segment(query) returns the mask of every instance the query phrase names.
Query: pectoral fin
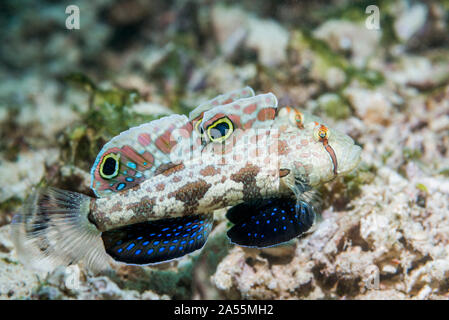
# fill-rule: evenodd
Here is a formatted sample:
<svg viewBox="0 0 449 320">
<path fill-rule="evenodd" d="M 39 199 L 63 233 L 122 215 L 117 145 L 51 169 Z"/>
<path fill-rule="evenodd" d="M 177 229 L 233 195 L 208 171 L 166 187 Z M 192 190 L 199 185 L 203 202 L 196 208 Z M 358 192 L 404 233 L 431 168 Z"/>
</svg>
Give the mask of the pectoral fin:
<svg viewBox="0 0 449 320">
<path fill-rule="evenodd" d="M 306 232 L 313 225 L 315 217 L 315 212 L 312 206 L 303 201 L 298 202 L 293 198 L 274 198 L 272 199 L 267 199 L 253 206 L 246 204 L 239 205 L 230 209 L 227 216 L 230 220 L 236 223 L 227 233 L 228 236 L 233 243 L 243 246 L 254 247 L 264 247 L 273 246 L 290 240 Z"/>
</svg>

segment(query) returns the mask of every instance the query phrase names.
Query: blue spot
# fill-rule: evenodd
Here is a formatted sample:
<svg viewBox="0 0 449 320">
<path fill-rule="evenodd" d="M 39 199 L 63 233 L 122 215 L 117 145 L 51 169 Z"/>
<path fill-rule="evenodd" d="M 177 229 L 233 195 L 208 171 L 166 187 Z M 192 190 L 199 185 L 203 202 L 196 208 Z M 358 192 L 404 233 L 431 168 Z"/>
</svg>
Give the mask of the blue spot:
<svg viewBox="0 0 449 320">
<path fill-rule="evenodd" d="M 183 249 L 182 245 L 180 248 L 179 246 L 179 250 L 182 250 Z"/>
<path fill-rule="evenodd" d="M 198 235 L 197 239 L 201 239 L 202 235 L 200 235 L 202 234 Z"/>
<path fill-rule="evenodd" d="M 277 211 L 279 209 L 275 208 L 274 207 L 273 211 Z"/>
<path fill-rule="evenodd" d="M 195 241 L 193 240 L 191 240 L 190 239 L 189 244 L 191 244 Z"/>
<path fill-rule="evenodd" d="M 169 228 L 166 228 L 162 229 L 162 231 L 166 231 L 170 229 Z"/>
<path fill-rule="evenodd" d="M 285 211 L 283 210 L 281 210 L 281 213 L 285 213 Z"/>
<path fill-rule="evenodd" d="M 194 229 L 198 227 L 198 225 L 195 225 L 191 228 Z"/>
<path fill-rule="evenodd" d="M 194 232 L 191 236 L 192 239 L 196 234 L 196 232 Z"/>
<path fill-rule="evenodd" d="M 277 230 L 277 228 L 274 228 L 274 232 L 278 231 Z"/>
<path fill-rule="evenodd" d="M 180 229 L 184 226 L 179 226 L 178 229 Z"/>
<path fill-rule="evenodd" d="M 124 172 L 123 170 L 123 174 L 126 175 L 127 173 L 126 169 Z"/>
<path fill-rule="evenodd" d="M 126 248 L 128 251 L 132 249 L 135 245 L 136 244 L 132 243 Z"/>
<path fill-rule="evenodd" d="M 171 235 L 172 234 L 167 234 L 167 237 L 170 237 Z"/>
<path fill-rule="evenodd" d="M 149 237 L 153 237 L 155 234 L 155 233 L 153 233 L 149 235 L 151 236 Z"/>
<path fill-rule="evenodd" d="M 143 165 L 145 166 L 149 163 L 146 162 L 144 162 Z"/>
<path fill-rule="evenodd" d="M 293 223 L 293 220 L 290 220 L 291 223 Z"/>
<path fill-rule="evenodd" d="M 136 239 L 139 240 L 140 240 L 144 237 L 141 236 Z"/>
<path fill-rule="evenodd" d="M 256 234 L 255 232 L 254 237 L 257 237 L 257 233 Z"/>
<path fill-rule="evenodd" d="M 176 235 L 175 236 L 179 235 L 181 233 L 178 232 L 174 234 Z"/>
<path fill-rule="evenodd" d="M 177 240 L 173 240 L 173 243 L 177 243 L 179 241 Z"/>
<path fill-rule="evenodd" d="M 272 212 L 271 216 L 272 214 L 272 216 L 275 215 L 275 212 Z"/>
<path fill-rule="evenodd" d="M 163 242 L 164 244 L 168 244 L 170 242 L 168 240 Z"/>
<path fill-rule="evenodd" d="M 133 182 L 135 180 L 131 177 L 127 177 L 125 180 L 129 182 Z"/>
<path fill-rule="evenodd" d="M 203 230 L 204 226 L 201 226 L 199 230 L 197 231 L 199 231 Z"/>
<path fill-rule="evenodd" d="M 139 255 L 141 252 L 140 248 L 139 251 L 138 249 L 135 253 L 135 255 Z"/>
<path fill-rule="evenodd" d="M 251 233 L 248 233 L 248 236 L 251 236 Z"/>
<path fill-rule="evenodd" d="M 125 183 L 121 183 L 117 186 L 116 190 L 120 190 L 119 191 L 125 188 L 126 184 Z"/>
<path fill-rule="evenodd" d="M 283 229 L 286 230 L 286 226 L 284 226 Z"/>
<path fill-rule="evenodd" d="M 129 162 L 128 161 L 127 166 L 133 169 L 137 169 L 135 168 L 137 167 L 135 163 L 131 162 Z"/>
<path fill-rule="evenodd" d="M 159 249 L 159 252 L 163 252 L 165 249 L 166 248 L 162 247 Z"/>
<path fill-rule="evenodd" d="M 170 249 L 170 250 L 174 250 L 175 248 L 175 246 L 171 246 Z"/>
<path fill-rule="evenodd" d="M 136 179 L 137 178 L 141 178 L 142 177 L 142 173 L 138 172 L 135 174 Z"/>
<path fill-rule="evenodd" d="M 121 248 L 116 251 L 119 253 L 120 253 L 124 250 Z"/>
<path fill-rule="evenodd" d="M 245 227 L 246 225 L 246 223 L 242 224 L 242 227 Z"/>
<path fill-rule="evenodd" d="M 147 254 L 151 254 L 154 250 L 153 249 L 149 249 L 147 252 Z"/>
<path fill-rule="evenodd" d="M 264 238 L 264 235 L 262 233 L 261 238 Z"/>
<path fill-rule="evenodd" d="M 145 246 L 149 244 L 149 241 L 145 241 L 143 244 L 143 246 Z"/>
<path fill-rule="evenodd" d="M 184 234 L 183 237 L 186 237 L 190 234 Z"/>
<path fill-rule="evenodd" d="M 270 222 L 270 220 L 267 220 L 267 224 L 271 223 Z"/>
<path fill-rule="evenodd" d="M 154 244 L 154 245 L 158 245 L 159 243 L 159 241 L 155 241 Z"/>
<path fill-rule="evenodd" d="M 186 232 L 190 232 L 191 230 L 191 228 L 190 228 L 186 230 Z"/>
<path fill-rule="evenodd" d="M 283 215 L 282 220 L 285 220 L 285 217 Z"/>
<path fill-rule="evenodd" d="M 259 224 L 259 221 L 256 221 L 256 224 Z"/>
<path fill-rule="evenodd" d="M 188 226 L 193 223 L 189 222 L 185 225 Z"/>
<path fill-rule="evenodd" d="M 163 235 L 161 234 L 160 234 L 156 237 L 161 237 Z"/>
</svg>

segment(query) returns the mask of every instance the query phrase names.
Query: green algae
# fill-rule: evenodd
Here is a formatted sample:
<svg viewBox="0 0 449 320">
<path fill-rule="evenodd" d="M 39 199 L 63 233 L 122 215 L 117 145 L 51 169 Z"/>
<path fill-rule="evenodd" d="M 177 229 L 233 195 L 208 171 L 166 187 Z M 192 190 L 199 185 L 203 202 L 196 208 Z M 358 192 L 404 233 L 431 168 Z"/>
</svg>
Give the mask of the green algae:
<svg viewBox="0 0 449 320">
<path fill-rule="evenodd" d="M 422 151 L 421 151 L 418 149 L 414 149 L 406 147 L 403 150 L 403 156 L 406 161 L 412 161 L 419 160 L 422 156 Z"/>
<path fill-rule="evenodd" d="M 87 110 L 81 114 L 81 120 L 76 124 L 66 130 L 63 140 L 63 159 L 67 160 L 70 164 L 74 164 L 83 169 L 88 170 L 92 164 L 101 147 L 108 141 L 121 132 L 125 131 L 132 127 L 155 120 L 157 117 L 149 115 L 143 115 L 133 111 L 131 107 L 141 100 L 140 94 L 137 90 L 133 90 L 120 88 L 104 89 L 99 88 L 92 80 L 85 75 L 77 73 L 74 73 L 66 77 L 67 82 L 83 90 L 88 96 L 89 106 Z"/>
<path fill-rule="evenodd" d="M 322 80 L 326 77 L 326 71 L 333 67 L 343 70 L 346 75 L 345 83 L 342 86 L 347 86 L 351 81 L 355 79 L 369 87 L 375 87 L 384 83 L 384 76 L 378 71 L 367 68 L 358 68 L 354 66 L 346 59 L 344 55 L 333 51 L 325 41 L 313 37 L 309 31 L 301 30 L 295 30 L 292 34 L 290 46 L 290 49 L 300 51 L 306 49 L 308 49 L 317 54 L 314 57 L 315 64 L 313 67 Z"/>
<path fill-rule="evenodd" d="M 349 103 L 348 103 L 346 99 L 341 96 L 337 94 L 326 94 L 321 96 L 318 100 L 318 112 L 324 112 L 327 116 L 337 120 L 342 120 L 347 118 L 353 113 Z"/>
</svg>

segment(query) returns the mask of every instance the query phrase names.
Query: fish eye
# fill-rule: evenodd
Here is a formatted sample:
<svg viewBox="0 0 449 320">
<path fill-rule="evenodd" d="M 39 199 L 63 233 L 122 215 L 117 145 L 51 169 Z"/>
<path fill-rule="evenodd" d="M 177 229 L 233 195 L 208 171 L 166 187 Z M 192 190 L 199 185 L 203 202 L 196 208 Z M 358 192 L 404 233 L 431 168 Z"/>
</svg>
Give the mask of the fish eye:
<svg viewBox="0 0 449 320">
<path fill-rule="evenodd" d="M 328 139 L 330 135 L 330 131 L 329 130 L 325 125 L 322 125 L 316 129 L 314 133 L 315 139 L 318 141 L 323 141 Z"/>
<path fill-rule="evenodd" d="M 119 172 L 119 164 L 120 154 L 116 154 L 110 153 L 103 157 L 102 162 L 100 166 L 99 172 L 101 177 L 108 180 L 113 178 L 117 176 Z"/>
<path fill-rule="evenodd" d="M 300 112 L 295 110 L 295 118 L 296 126 L 299 128 L 303 128 L 304 118 L 303 114 Z"/>
<path fill-rule="evenodd" d="M 213 142 L 221 142 L 225 140 L 232 134 L 234 130 L 234 126 L 232 122 L 229 118 L 225 117 L 224 117 L 217 120 L 207 127 L 207 134 L 209 139 Z"/>
</svg>

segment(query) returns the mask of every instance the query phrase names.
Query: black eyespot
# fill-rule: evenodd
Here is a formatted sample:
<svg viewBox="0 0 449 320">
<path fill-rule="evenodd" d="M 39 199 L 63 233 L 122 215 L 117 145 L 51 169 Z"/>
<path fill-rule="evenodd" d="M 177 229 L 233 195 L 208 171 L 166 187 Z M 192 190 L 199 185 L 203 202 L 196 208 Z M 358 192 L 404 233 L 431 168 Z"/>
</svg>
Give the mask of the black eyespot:
<svg viewBox="0 0 449 320">
<path fill-rule="evenodd" d="M 116 169 L 116 161 L 114 158 L 110 157 L 106 159 L 104 163 L 102 173 L 105 175 L 109 176 L 113 174 L 115 174 L 114 173 Z"/>
<path fill-rule="evenodd" d="M 207 128 L 207 132 L 209 139 L 213 142 L 221 142 L 227 139 L 232 133 L 234 129 L 234 127 L 232 121 L 226 117 L 219 119 L 213 123 Z"/>
<path fill-rule="evenodd" d="M 218 124 L 211 129 L 211 136 L 213 139 L 217 139 L 221 137 L 225 136 L 229 129 L 229 124 L 225 122 L 223 122 Z"/>
<path fill-rule="evenodd" d="M 105 179 L 111 179 L 117 176 L 119 172 L 119 164 L 120 154 L 116 154 L 110 153 L 103 158 L 101 163 L 99 172 L 101 177 Z"/>
</svg>

